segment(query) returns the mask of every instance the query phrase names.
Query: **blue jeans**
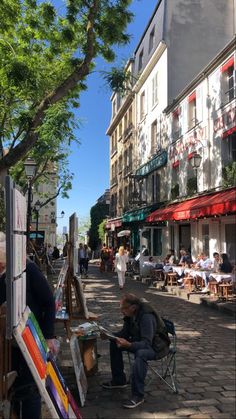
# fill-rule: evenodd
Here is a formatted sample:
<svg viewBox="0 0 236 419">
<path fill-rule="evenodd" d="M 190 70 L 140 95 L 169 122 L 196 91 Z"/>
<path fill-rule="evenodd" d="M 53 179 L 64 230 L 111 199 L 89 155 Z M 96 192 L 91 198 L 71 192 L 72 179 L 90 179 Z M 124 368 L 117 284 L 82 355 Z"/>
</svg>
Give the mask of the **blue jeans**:
<svg viewBox="0 0 236 419">
<path fill-rule="evenodd" d="M 139 349 L 134 352 L 129 352 L 133 353 L 135 358 L 132 366 L 131 379 L 131 386 L 132 396 L 134 396 L 142 398 L 144 395 L 144 385 L 145 379 L 147 372 L 148 366 L 147 361 L 156 359 L 156 353 L 151 346 L 146 349 Z M 122 351 L 127 351 L 127 349 L 119 348 L 114 341 L 110 341 L 110 357 L 111 365 L 112 379 L 115 384 L 122 384 L 126 383 L 126 377 L 124 372 L 124 368 L 123 357 Z"/>
</svg>

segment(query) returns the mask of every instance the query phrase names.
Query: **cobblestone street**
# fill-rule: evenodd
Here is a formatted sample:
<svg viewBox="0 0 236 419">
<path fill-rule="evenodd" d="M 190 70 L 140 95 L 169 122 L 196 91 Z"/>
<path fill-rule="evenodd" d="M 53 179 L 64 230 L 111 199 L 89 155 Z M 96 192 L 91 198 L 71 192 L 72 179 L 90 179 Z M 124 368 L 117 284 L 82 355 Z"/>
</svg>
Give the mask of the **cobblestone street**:
<svg viewBox="0 0 236 419">
<path fill-rule="evenodd" d="M 235 417 L 235 337 L 234 318 L 218 311 L 156 290 L 132 279 L 127 279 L 124 291 L 119 290 L 116 274 L 106 273 L 101 274 L 97 266 L 91 266 L 89 278 L 85 280 L 85 293 L 88 309 L 99 316 L 99 322 L 110 329 L 115 330 L 121 326 L 122 320 L 119 310 L 119 302 L 122 292 L 132 292 L 150 302 L 159 312 L 162 316 L 170 319 L 175 323 L 177 336 L 177 371 L 179 387 L 179 393 L 175 394 L 164 384 L 156 379 L 145 394 L 145 403 L 138 408 L 129 410 L 122 408 L 122 401 L 129 396 L 129 389 L 111 391 L 102 389 L 101 383 L 110 378 L 109 355 L 109 342 L 98 339 L 98 352 L 100 356 L 98 362 L 98 373 L 88 378 L 88 391 L 85 404 L 80 410 L 84 419 L 95 418 L 170 418 L 174 417 L 207 418 L 222 418 L 226 419 Z M 68 384 L 76 397 L 77 391 L 75 378 L 70 358 L 69 344 L 64 341 L 60 357 L 61 369 Z M 62 335 L 62 330 L 56 331 Z"/>
</svg>

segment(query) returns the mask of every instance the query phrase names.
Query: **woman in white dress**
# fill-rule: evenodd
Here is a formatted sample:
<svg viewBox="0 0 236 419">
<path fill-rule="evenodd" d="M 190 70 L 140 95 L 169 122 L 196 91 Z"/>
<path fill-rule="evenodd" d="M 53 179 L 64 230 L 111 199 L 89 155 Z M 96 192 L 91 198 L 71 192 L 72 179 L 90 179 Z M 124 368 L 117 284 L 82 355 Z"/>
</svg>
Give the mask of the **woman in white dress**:
<svg viewBox="0 0 236 419">
<path fill-rule="evenodd" d="M 118 275 L 118 280 L 120 289 L 123 289 L 125 282 L 125 273 L 127 269 L 128 256 L 123 246 L 122 245 L 119 249 L 118 253 L 116 253 L 115 260 L 115 269 Z"/>
</svg>

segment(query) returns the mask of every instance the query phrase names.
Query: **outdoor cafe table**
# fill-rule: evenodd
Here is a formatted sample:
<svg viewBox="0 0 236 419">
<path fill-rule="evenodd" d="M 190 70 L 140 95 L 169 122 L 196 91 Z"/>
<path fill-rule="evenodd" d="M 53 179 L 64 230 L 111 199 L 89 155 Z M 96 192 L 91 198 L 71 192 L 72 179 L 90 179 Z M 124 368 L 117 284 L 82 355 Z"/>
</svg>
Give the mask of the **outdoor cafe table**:
<svg viewBox="0 0 236 419">
<path fill-rule="evenodd" d="M 163 268 L 164 272 L 170 272 L 171 268 L 172 269 L 174 273 L 175 272 L 180 276 L 184 273 L 186 268 L 182 266 L 170 265 L 165 265 Z"/>
<path fill-rule="evenodd" d="M 189 273 L 190 275 L 194 277 L 194 278 L 198 276 L 204 279 L 205 283 L 206 282 L 210 275 L 212 271 L 208 270 L 195 270 L 191 269 Z"/>
<path fill-rule="evenodd" d="M 219 283 L 226 280 L 227 281 L 231 281 L 233 278 L 231 274 L 217 273 L 212 272 L 209 276 L 209 279 L 213 279 L 217 281 Z"/>
</svg>

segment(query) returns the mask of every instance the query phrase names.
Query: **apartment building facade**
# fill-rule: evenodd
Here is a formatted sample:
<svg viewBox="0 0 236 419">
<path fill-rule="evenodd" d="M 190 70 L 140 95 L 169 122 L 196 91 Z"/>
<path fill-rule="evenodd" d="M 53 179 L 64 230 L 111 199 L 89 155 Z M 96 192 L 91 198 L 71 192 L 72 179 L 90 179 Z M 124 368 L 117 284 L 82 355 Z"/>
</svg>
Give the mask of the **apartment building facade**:
<svg viewBox="0 0 236 419">
<path fill-rule="evenodd" d="M 203 251 L 212 256 L 214 251 L 227 252 L 234 263 L 236 251 L 235 242 L 235 230 L 236 194 L 235 183 L 236 151 L 236 110 L 235 87 L 235 37 L 186 88 L 176 99 L 175 103 L 165 109 L 165 113 L 167 120 L 169 144 L 166 184 L 166 200 L 167 204 L 147 217 L 146 222 L 155 225 L 162 221 L 167 223 L 162 229 L 163 254 L 171 248 L 178 249 L 182 246 L 189 248 L 194 256 Z M 199 168 L 192 167 L 193 159 L 197 154 L 199 159 Z M 153 228 L 146 224 L 145 228 Z"/>
<path fill-rule="evenodd" d="M 211 126 L 215 118 L 219 118 L 221 106 L 217 108 L 217 95 L 222 89 L 218 86 L 223 84 L 230 85 L 232 98 L 232 84 L 235 80 L 235 72 L 228 80 L 228 70 L 222 71 L 220 60 L 223 56 L 217 58 L 219 67 L 211 76 L 199 79 L 198 75 L 232 39 L 235 33 L 235 0 L 226 3 L 220 0 L 214 3 L 210 0 L 191 2 L 184 0 L 169 2 L 164 0 L 159 2 L 135 51 L 131 67 L 134 83 L 128 95 L 120 101 L 115 93 L 112 97 L 112 118 L 107 133 L 112 144 L 116 144 L 117 158 L 111 150 L 111 203 L 111 218 L 107 225 L 113 239 L 121 229 L 130 229 L 131 235 L 130 244 L 136 252 L 141 244 L 148 246 L 150 254 L 161 259 L 172 246 L 178 251 L 181 245 L 193 248 L 191 228 L 182 224 L 180 230 L 175 226 L 168 227 L 169 220 L 149 221 L 148 216 L 156 209 L 165 207 L 169 203 L 222 186 L 222 180 L 220 175 L 215 176 L 212 161 L 215 157 L 214 150 L 219 139 L 211 145 Z M 132 107 L 132 133 L 128 144 L 133 146 L 125 171 L 121 156 L 125 149 L 123 142 L 119 142 L 114 133 L 118 128 L 127 109 L 128 96 Z M 203 147 L 201 167 L 198 171 L 197 186 L 195 172 L 190 163 L 194 153 L 198 152 Z M 209 112 L 209 96 L 214 91 L 215 103 Z M 189 85 L 194 86 L 187 96 L 182 97 Z M 113 173 L 119 173 L 114 184 Z M 117 160 L 117 172 L 114 165 Z"/>
</svg>

